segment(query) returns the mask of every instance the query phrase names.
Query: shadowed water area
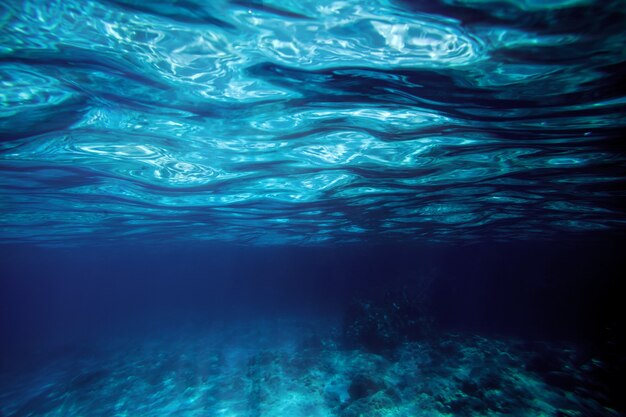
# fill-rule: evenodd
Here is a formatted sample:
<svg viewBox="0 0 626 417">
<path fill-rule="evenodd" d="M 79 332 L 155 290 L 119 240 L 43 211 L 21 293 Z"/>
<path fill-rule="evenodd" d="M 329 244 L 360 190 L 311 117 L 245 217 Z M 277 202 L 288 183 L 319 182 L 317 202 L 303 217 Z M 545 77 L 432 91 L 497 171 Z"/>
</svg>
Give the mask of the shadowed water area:
<svg viewBox="0 0 626 417">
<path fill-rule="evenodd" d="M 468 242 L 485 240 L 552 239 L 564 233 L 596 231 L 621 232 L 624 227 L 624 135 L 626 99 L 623 76 L 626 54 L 626 9 L 624 1 L 382 1 L 166 1 L 157 3 L 129 0 L 77 1 L 2 1 L 0 24 L 0 146 L 1 237 L 3 241 L 78 244 L 87 240 L 160 239 L 185 241 L 208 240 L 262 243 L 356 242 L 374 239 Z"/>
</svg>

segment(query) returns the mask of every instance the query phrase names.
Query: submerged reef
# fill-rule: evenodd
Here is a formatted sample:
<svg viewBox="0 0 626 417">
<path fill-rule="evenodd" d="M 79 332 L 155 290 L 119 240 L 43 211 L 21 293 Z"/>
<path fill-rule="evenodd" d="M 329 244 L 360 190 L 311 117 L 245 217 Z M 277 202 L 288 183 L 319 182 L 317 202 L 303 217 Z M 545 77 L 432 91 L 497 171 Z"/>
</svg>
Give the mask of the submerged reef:
<svg viewBox="0 0 626 417">
<path fill-rule="evenodd" d="M 421 340 L 433 334 L 433 317 L 428 314 L 421 297 L 416 297 L 406 291 L 386 292 L 382 300 L 369 300 L 363 299 L 355 301 L 345 310 L 343 325 L 343 340 L 346 347 L 351 348 L 362 348 L 372 352 L 380 352 L 396 348 L 403 342 Z"/>
<path fill-rule="evenodd" d="M 238 328 L 212 335 L 187 333 L 168 337 L 137 339 L 130 343 L 75 350 L 19 375 L 0 374 L 0 415 L 16 417 L 57 416 L 161 416 L 336 417 L 479 416 L 620 417 L 599 373 L 611 372 L 610 364 L 576 345 L 550 342 L 534 342 L 460 334 L 442 333 L 422 341 L 407 341 L 396 345 L 393 355 L 381 355 L 362 348 L 341 349 L 336 330 L 316 334 L 322 342 L 313 344 L 298 336 L 290 341 L 287 329 L 283 335 L 262 323 L 257 326 Z M 271 338 L 263 339 L 262 334 L 271 334 Z M 287 323 L 285 329 L 295 328 Z"/>
</svg>

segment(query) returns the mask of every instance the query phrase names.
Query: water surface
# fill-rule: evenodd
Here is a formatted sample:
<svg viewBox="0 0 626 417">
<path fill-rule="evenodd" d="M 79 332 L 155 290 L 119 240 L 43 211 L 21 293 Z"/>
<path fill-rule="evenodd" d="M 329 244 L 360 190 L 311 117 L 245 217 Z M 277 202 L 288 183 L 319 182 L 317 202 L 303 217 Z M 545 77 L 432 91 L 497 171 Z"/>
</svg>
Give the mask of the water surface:
<svg viewBox="0 0 626 417">
<path fill-rule="evenodd" d="M 625 89 L 622 81 L 626 57 L 625 2 L 576 0 L 486 2 L 474 0 L 418 1 L 166 1 L 155 4 L 132 0 L 88 1 L 3 1 L 0 23 L 0 146 L 1 236 L 3 241 L 78 244 L 89 240 L 112 241 L 119 239 L 211 240 L 262 243 L 362 242 L 375 239 L 466 242 L 483 240 L 552 239 L 564 233 L 623 230 Z"/>
</svg>

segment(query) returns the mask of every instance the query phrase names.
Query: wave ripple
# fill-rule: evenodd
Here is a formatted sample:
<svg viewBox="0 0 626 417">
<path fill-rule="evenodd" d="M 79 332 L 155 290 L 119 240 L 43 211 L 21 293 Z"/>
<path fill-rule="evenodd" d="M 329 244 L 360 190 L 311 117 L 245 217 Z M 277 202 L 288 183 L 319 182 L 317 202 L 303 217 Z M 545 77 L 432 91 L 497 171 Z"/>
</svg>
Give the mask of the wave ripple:
<svg viewBox="0 0 626 417">
<path fill-rule="evenodd" d="M 626 90 L 623 82 L 626 65 L 626 14 L 623 1 L 555 0 L 505 0 L 493 3 L 474 0 L 406 1 L 397 0 L 339 1 L 166 0 L 155 5 L 135 0 L 28 0 L 0 2 L 0 241 L 74 244 L 122 239 L 207 240 L 265 243 L 361 242 L 376 239 L 460 242 L 544 238 L 589 231 L 623 232 L 626 222 L 624 130 L 626 126 Z"/>
</svg>

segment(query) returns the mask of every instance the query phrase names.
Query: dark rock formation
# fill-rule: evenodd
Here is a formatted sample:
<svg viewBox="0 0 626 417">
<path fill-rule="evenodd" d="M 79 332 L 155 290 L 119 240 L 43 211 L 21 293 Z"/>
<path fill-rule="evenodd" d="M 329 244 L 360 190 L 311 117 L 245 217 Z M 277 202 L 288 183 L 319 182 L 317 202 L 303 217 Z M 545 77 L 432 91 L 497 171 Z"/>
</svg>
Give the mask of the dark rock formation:
<svg viewBox="0 0 626 417">
<path fill-rule="evenodd" d="M 374 352 L 379 352 L 395 348 L 403 342 L 420 340 L 432 333 L 432 319 L 424 313 L 422 305 L 413 299 L 405 292 L 389 293 L 380 301 L 358 301 L 349 306 L 344 316 L 343 331 L 344 342 L 348 348 L 362 348 Z"/>
<path fill-rule="evenodd" d="M 356 375 L 352 380 L 348 389 L 348 392 L 352 401 L 367 397 L 368 397 L 385 388 L 385 386 L 383 382 L 367 376 L 365 375 Z"/>
</svg>

